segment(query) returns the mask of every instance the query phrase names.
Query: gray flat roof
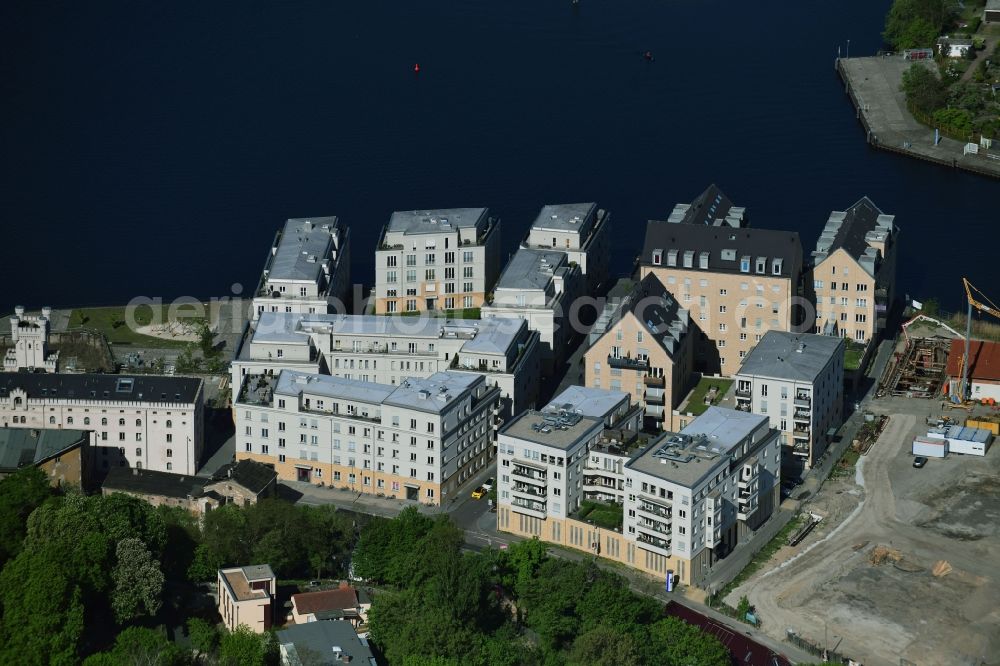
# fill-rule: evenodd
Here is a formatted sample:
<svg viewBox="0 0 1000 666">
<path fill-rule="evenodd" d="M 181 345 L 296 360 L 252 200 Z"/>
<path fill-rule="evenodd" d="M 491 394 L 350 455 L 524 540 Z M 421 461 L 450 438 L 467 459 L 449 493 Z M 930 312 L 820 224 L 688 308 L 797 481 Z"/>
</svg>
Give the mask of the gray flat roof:
<svg viewBox="0 0 1000 666">
<path fill-rule="evenodd" d="M 259 565 L 250 565 L 241 567 L 242 572 L 248 581 L 253 581 L 274 578 L 275 576 L 271 567 L 267 564 L 263 564 Z"/>
<path fill-rule="evenodd" d="M 291 663 L 303 663 L 341 666 L 343 662 L 337 659 L 333 647 L 339 648 L 344 655 L 349 655 L 351 664 L 355 666 L 366 666 L 376 663 L 372 652 L 365 639 L 359 637 L 351 622 L 326 620 L 293 625 L 277 632 L 278 642 L 296 659 Z"/>
<path fill-rule="evenodd" d="M 597 206 L 593 201 L 586 203 L 556 204 L 544 205 L 531 227 L 535 230 L 552 230 L 562 232 L 570 231 L 584 233 L 593 221 L 590 217 L 596 214 Z"/>
<path fill-rule="evenodd" d="M 844 345 L 843 339 L 838 337 L 810 334 L 799 334 L 773 330 L 767 332 L 744 360 L 737 374 L 809 382 L 813 382 L 830 360 Z"/>
<path fill-rule="evenodd" d="M 590 436 L 595 427 L 599 429 L 603 428 L 603 421 L 587 416 L 581 416 L 577 422 L 564 428 L 549 427 L 547 432 L 540 431 L 537 426 L 546 424 L 546 418 L 551 419 L 552 414 L 529 409 L 502 428 L 501 433 L 514 438 L 539 444 L 566 451 L 572 448 L 578 443 Z"/>
<path fill-rule="evenodd" d="M 379 336 L 394 338 L 419 338 L 436 339 L 459 338 L 468 340 L 464 348 L 473 351 L 478 343 L 483 348 L 507 350 L 519 335 L 522 324 L 513 324 L 522 320 L 516 318 L 458 319 L 422 316 L 405 317 L 400 316 L 282 313 L 262 312 L 256 324 L 252 338 L 255 343 L 286 343 L 304 342 L 312 329 L 332 334 Z"/>
<path fill-rule="evenodd" d="M 411 234 L 443 233 L 460 228 L 476 227 L 478 222 L 488 216 L 488 208 L 455 208 L 447 209 L 400 211 L 393 212 L 387 227 L 388 232 Z"/>
<path fill-rule="evenodd" d="M 0 428 L 0 470 L 15 470 L 25 466 L 38 464 L 69 449 L 86 444 L 89 438 L 88 431 L 68 429 L 64 430 L 24 428 Z"/>
<path fill-rule="evenodd" d="M 447 372 L 438 372 L 424 378 L 411 377 L 402 381 L 383 402 L 383 404 L 437 413 L 442 411 L 477 384 L 483 382 L 482 376 L 476 374 Z"/>
<path fill-rule="evenodd" d="M 394 387 L 378 383 L 327 375 L 313 374 L 287 370 L 282 370 L 279 376 L 277 386 L 274 391 L 275 395 L 287 395 L 298 396 L 304 393 L 339 399 L 365 402 L 373 404 L 381 404 L 393 391 Z"/>
<path fill-rule="evenodd" d="M 522 247 L 513 255 L 500 277 L 496 286 L 497 289 L 529 290 L 544 290 L 552 280 L 555 270 L 566 261 L 566 254 L 560 251 L 528 248 Z"/>
<path fill-rule="evenodd" d="M 688 488 L 693 488 L 706 477 L 714 473 L 720 463 L 726 463 L 731 450 L 764 423 L 768 421 L 768 417 L 726 408 L 712 406 L 679 433 L 664 433 L 645 449 L 626 463 L 627 467 Z"/>
<path fill-rule="evenodd" d="M 621 403 L 629 401 L 629 393 L 604 389 L 573 385 L 552 399 L 544 409 L 563 409 L 576 412 L 586 416 L 603 420 L 615 410 Z"/>
<path fill-rule="evenodd" d="M 274 255 L 270 263 L 268 278 L 275 280 L 318 281 L 323 271 L 322 264 L 324 260 L 328 259 L 333 241 L 332 234 L 336 233 L 338 219 L 335 215 L 327 217 L 290 219 L 286 221 Z"/>
<path fill-rule="evenodd" d="M 193 403 L 201 390 L 202 380 L 198 378 L 152 375 L 71 374 L 67 373 L 1 373 L 0 378 L 0 397 L 9 396 L 12 390 L 23 389 L 30 399 L 70 399 L 90 401 L 129 401 L 149 403 Z"/>
<path fill-rule="evenodd" d="M 492 317 L 481 321 L 484 323 L 491 322 L 489 325 L 481 326 L 479 331 L 474 338 L 466 341 L 462 348 L 463 352 L 482 354 L 492 354 L 505 355 L 516 340 L 522 336 L 522 330 L 527 329 L 527 322 L 524 318 L 503 316 L 504 317 Z"/>
</svg>

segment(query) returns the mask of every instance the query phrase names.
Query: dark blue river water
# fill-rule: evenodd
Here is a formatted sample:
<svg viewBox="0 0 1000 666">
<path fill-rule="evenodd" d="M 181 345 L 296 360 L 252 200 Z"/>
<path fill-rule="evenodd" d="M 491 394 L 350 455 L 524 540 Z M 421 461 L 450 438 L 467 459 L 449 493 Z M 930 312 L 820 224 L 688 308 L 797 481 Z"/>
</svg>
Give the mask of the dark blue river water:
<svg viewBox="0 0 1000 666">
<path fill-rule="evenodd" d="M 843 209 L 865 193 L 896 217 L 902 232 L 901 285 L 916 298 L 937 295 L 952 308 L 961 304 L 961 275 L 1000 295 L 994 229 L 1000 218 L 1000 183 L 868 149 L 832 66 L 838 43 L 858 55 L 875 53 L 887 1 L 802 2 L 703 0 L 606 0 L 511 2 L 476 0 L 405 2 L 365 1 L 178 2 L 8 0 L 0 5 L 0 207 L 4 237 L 0 253 L 6 283 L 0 306 L 112 304 L 137 296 L 227 295 L 233 282 L 254 285 L 274 231 L 286 217 L 336 214 L 353 227 L 353 280 L 370 284 L 375 236 L 393 209 L 487 205 L 503 218 L 505 246 L 514 247 L 543 203 L 598 200 L 616 219 L 615 266 L 624 273 L 641 246 L 645 219 L 666 216 L 676 201 L 688 201 L 714 180 L 739 204 L 747 206 L 754 226 L 799 230 L 808 253 L 832 209 Z M 639 55 L 648 48 L 656 59 L 649 64 Z"/>
</svg>

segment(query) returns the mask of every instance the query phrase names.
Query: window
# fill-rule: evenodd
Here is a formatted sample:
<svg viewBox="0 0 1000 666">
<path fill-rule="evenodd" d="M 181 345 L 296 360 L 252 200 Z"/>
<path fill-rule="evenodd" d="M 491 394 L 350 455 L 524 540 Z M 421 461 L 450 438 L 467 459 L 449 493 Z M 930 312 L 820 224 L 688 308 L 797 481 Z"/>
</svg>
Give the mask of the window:
<svg viewBox="0 0 1000 666">
<path fill-rule="evenodd" d="M 762 397 L 767 397 L 768 393 L 768 386 L 766 383 L 762 383 L 761 386 L 761 391 L 760 393 Z"/>
<path fill-rule="evenodd" d="M 136 448 L 135 450 L 135 454 L 137 457 L 141 457 L 142 455 L 142 449 L 140 448 Z"/>
<path fill-rule="evenodd" d="M 726 296 L 727 294 L 727 289 L 723 289 L 725 288 L 719 290 L 719 295 L 722 296 Z"/>
<path fill-rule="evenodd" d="M 474 261 L 474 253 L 471 251 L 464 251 L 463 254 L 463 263 L 470 263 Z"/>
<path fill-rule="evenodd" d="M 425 280 L 428 281 L 433 281 L 436 279 L 435 274 L 435 269 L 429 269 L 425 270 Z"/>
<path fill-rule="evenodd" d="M 398 279 L 397 278 L 397 271 L 388 271 L 386 274 L 386 283 L 397 283 Z"/>
<path fill-rule="evenodd" d="M 653 250 L 652 257 L 652 263 L 655 265 L 662 265 L 662 249 Z"/>
<path fill-rule="evenodd" d="M 397 264 L 397 257 L 395 256 L 387 256 L 386 259 L 386 266 L 389 267 L 395 267 Z"/>
<path fill-rule="evenodd" d="M 125 419 L 121 418 L 123 419 L 119 419 L 119 426 L 125 426 Z"/>
</svg>

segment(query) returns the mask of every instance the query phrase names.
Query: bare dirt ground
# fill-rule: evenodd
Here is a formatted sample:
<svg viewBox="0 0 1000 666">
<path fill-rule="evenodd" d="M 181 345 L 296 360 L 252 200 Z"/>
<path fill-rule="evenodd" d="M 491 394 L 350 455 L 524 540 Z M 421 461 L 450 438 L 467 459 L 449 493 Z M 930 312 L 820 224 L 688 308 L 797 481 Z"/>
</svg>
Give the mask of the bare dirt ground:
<svg viewBox="0 0 1000 666">
<path fill-rule="evenodd" d="M 983 458 L 953 455 L 944 460 L 931 460 L 924 469 L 913 469 L 909 447 L 914 435 L 926 432 L 924 417 L 936 412 L 937 401 L 890 398 L 873 401 L 871 410 L 892 415 L 887 428 L 867 456 L 861 458 L 854 476 L 830 480 L 817 495 L 804 503 L 803 509 L 824 517 L 819 526 L 797 548 L 784 547 L 761 572 L 730 594 L 730 604 L 746 593 L 763 620 L 762 630 L 776 638 L 783 638 L 787 628 L 820 645 L 824 644 L 867 665 L 913 663 L 921 666 L 935 664 L 1000 664 L 1000 515 L 1000 443 Z M 871 552 L 880 545 L 898 551 L 901 561 L 872 564 Z M 931 568 L 943 559 L 953 568 L 949 574 L 935 578 Z"/>
</svg>

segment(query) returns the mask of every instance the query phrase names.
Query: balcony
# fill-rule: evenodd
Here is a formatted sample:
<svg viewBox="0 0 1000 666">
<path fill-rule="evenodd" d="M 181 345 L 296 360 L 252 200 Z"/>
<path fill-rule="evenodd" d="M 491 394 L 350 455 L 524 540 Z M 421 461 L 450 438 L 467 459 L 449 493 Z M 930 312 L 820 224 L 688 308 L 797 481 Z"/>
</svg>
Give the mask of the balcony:
<svg viewBox="0 0 1000 666">
<path fill-rule="evenodd" d="M 807 408 L 811 406 L 811 396 L 806 393 L 800 393 L 795 395 L 794 401 L 794 405 L 798 407 L 807 407 Z"/>
<path fill-rule="evenodd" d="M 671 508 L 649 502 L 643 501 L 638 504 L 637 510 L 650 515 L 662 518 L 670 519 L 672 516 L 672 512 Z"/>
<path fill-rule="evenodd" d="M 542 498 L 546 497 L 546 490 L 527 484 L 523 484 L 515 483 L 512 489 L 514 493 Z"/>
<path fill-rule="evenodd" d="M 655 377 L 647 375 L 643 377 L 644 384 L 648 387 L 652 387 L 665 388 L 665 378 L 661 377 Z"/>
<path fill-rule="evenodd" d="M 756 506 L 749 500 L 743 500 L 741 499 L 738 504 L 737 511 L 737 519 L 746 521 L 756 510 Z"/>
<path fill-rule="evenodd" d="M 649 388 L 644 393 L 644 401 L 648 404 L 661 405 L 665 405 L 665 392 L 663 389 Z"/>
<path fill-rule="evenodd" d="M 515 465 L 512 471 L 512 475 L 525 479 L 533 483 L 545 485 L 547 479 L 547 475 L 545 472 L 522 466 Z"/>
<path fill-rule="evenodd" d="M 535 501 L 522 499 L 514 497 L 511 502 L 511 505 L 514 510 L 541 518 L 546 518 L 546 503 Z"/>
<path fill-rule="evenodd" d="M 671 541 L 668 539 L 663 539 L 652 535 L 639 532 L 636 537 L 637 542 L 651 546 L 669 555 L 669 553 L 671 546 Z"/>
<path fill-rule="evenodd" d="M 750 399 L 752 392 L 750 388 L 737 388 L 735 394 L 737 398 L 741 398 Z"/>
<path fill-rule="evenodd" d="M 607 360 L 609 367 L 617 369 L 622 369 L 642 371 L 647 371 L 650 367 L 647 359 L 635 359 L 627 357 L 614 357 L 609 355 Z"/>
<path fill-rule="evenodd" d="M 811 429 L 809 427 L 805 427 L 796 425 L 793 428 L 793 436 L 800 436 L 808 438 Z"/>
<path fill-rule="evenodd" d="M 811 412 L 807 410 L 796 409 L 794 412 L 793 419 L 800 421 L 811 421 Z"/>
<path fill-rule="evenodd" d="M 585 475 L 583 479 L 583 485 L 588 487 L 601 488 L 607 488 L 615 490 L 624 490 L 624 482 L 616 478 L 592 475 L 589 476 Z"/>
<path fill-rule="evenodd" d="M 639 528 L 651 530 L 660 534 L 670 535 L 670 530 L 669 523 L 666 524 L 653 521 L 644 520 L 638 523 Z"/>
<path fill-rule="evenodd" d="M 721 532 L 718 530 L 712 531 L 714 530 L 707 529 L 705 533 L 705 547 L 712 548 L 718 544 L 721 539 Z"/>
</svg>

